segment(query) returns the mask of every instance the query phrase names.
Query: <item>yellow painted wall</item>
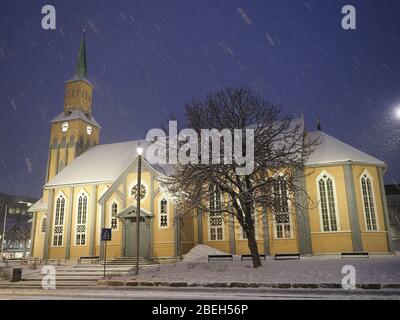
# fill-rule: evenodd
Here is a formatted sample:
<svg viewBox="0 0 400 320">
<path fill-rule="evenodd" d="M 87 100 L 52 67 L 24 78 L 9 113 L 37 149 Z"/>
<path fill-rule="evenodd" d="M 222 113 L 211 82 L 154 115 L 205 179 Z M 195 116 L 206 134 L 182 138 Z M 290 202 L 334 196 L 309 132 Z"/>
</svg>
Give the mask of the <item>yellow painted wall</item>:
<svg viewBox="0 0 400 320">
<path fill-rule="evenodd" d="M 194 245 L 194 232 L 193 228 L 194 224 L 193 225 L 194 217 L 194 210 L 192 210 L 183 215 L 180 227 L 181 237 L 181 253 L 182 255 L 187 253 Z"/>
<path fill-rule="evenodd" d="M 36 216 L 36 220 L 35 233 L 34 235 L 35 239 L 34 243 L 33 254 L 32 252 L 33 257 L 43 257 L 44 242 L 45 238 L 45 233 L 42 233 L 41 230 L 42 220 L 44 216 L 45 218 L 45 212 L 37 212 L 33 214 L 37 215 Z"/>
<path fill-rule="evenodd" d="M 121 221 L 118 219 L 117 225 L 117 229 L 112 229 L 112 240 L 107 243 L 107 258 L 113 258 L 123 256 L 123 248 L 122 243 L 124 227 Z M 111 208 L 113 203 L 116 202 L 118 206 L 118 211 L 121 211 L 123 208 L 123 199 L 120 198 L 116 192 L 105 202 L 105 227 L 111 228 L 111 219 L 112 213 Z M 99 218 L 100 220 L 100 213 Z"/>
<path fill-rule="evenodd" d="M 78 108 L 82 110 L 83 112 L 91 114 L 92 97 L 93 93 L 93 87 L 86 81 L 79 80 L 77 81 L 70 81 L 66 83 L 65 88 L 64 106 L 64 110 L 73 110 Z"/>
<path fill-rule="evenodd" d="M 67 222 L 69 218 L 69 197 L 71 196 L 69 188 L 59 188 L 55 190 L 53 202 L 53 212 L 49 213 L 52 215 L 52 219 L 50 231 L 49 246 L 49 259 L 65 259 L 65 251 L 67 240 L 66 235 L 67 237 L 66 230 Z M 55 213 L 56 208 L 55 204 L 61 193 L 65 198 L 64 218 L 63 225 L 63 239 L 62 246 L 53 246 L 53 242 Z"/>
<path fill-rule="evenodd" d="M 312 168 L 306 169 L 306 186 L 308 194 L 312 200 L 312 208 L 309 209 L 310 224 L 312 244 L 312 249 L 314 254 L 327 253 L 334 253 L 348 251 L 352 251 L 352 245 L 348 212 L 347 196 L 346 192 L 343 166 L 337 165 L 339 166 L 332 166 Z M 317 178 L 322 172 L 323 170 L 335 178 L 337 208 L 338 226 L 338 232 L 322 232 L 320 208 L 318 200 Z"/>
<path fill-rule="evenodd" d="M 77 155 L 74 147 L 68 148 L 69 147 L 62 148 L 60 145 L 63 137 L 65 137 L 66 145 L 69 146 L 71 136 L 74 136 L 75 142 L 79 142 L 80 138 L 83 137 L 84 146 L 86 146 L 88 141 L 91 145 L 95 144 L 99 144 L 100 129 L 92 125 L 92 131 L 91 136 L 87 134 L 86 128 L 89 123 L 78 119 L 68 121 L 69 125 L 67 132 L 62 132 L 61 125 L 62 127 L 63 122 L 52 123 L 50 131 L 50 156 L 48 173 L 49 175 L 49 180 L 53 178 L 58 172 L 58 165 L 63 159 L 65 166 L 69 164 Z M 52 148 L 54 139 L 56 139 L 59 147 L 56 149 Z"/>
<path fill-rule="evenodd" d="M 224 221 L 223 228 L 223 232 L 224 236 L 223 240 L 210 240 L 209 225 L 209 214 L 206 212 L 202 212 L 203 234 L 203 244 L 204 244 L 217 249 L 228 253 L 230 252 L 229 233 L 229 218 L 227 214 L 224 215 L 223 220 Z"/>
<path fill-rule="evenodd" d="M 365 166 L 353 165 L 353 174 L 357 203 L 357 207 L 364 251 L 373 252 L 387 252 L 388 250 L 387 234 L 386 230 L 384 212 L 382 205 L 382 201 L 378 168 L 374 166 Z M 363 203 L 362 190 L 360 179 L 366 169 L 367 171 L 372 178 L 372 183 L 376 216 L 378 229 L 377 231 L 368 231 L 366 225 L 366 221 Z"/>
<path fill-rule="evenodd" d="M 159 192 L 155 198 L 154 208 L 153 231 L 153 253 L 155 257 L 174 257 L 174 207 L 171 202 L 166 195 L 161 192 Z M 168 228 L 159 228 L 159 222 L 160 202 L 163 198 L 167 199 L 168 203 Z"/>
<path fill-rule="evenodd" d="M 313 207 L 309 209 L 312 249 L 313 254 L 338 253 L 352 250 L 352 244 L 347 204 L 343 166 L 330 166 L 321 168 L 307 168 L 306 173 L 306 183 L 307 191 L 313 202 Z M 74 197 L 72 212 L 71 239 L 71 258 L 89 254 L 92 218 L 92 185 L 76 187 Z M 388 248 L 380 190 L 378 171 L 374 166 L 366 167 L 373 178 L 374 197 L 379 228 L 379 232 L 366 232 L 359 178 L 365 167 L 361 166 L 354 166 L 353 170 L 358 210 L 364 250 L 370 252 L 387 252 Z M 152 230 L 153 240 L 153 256 L 158 257 L 174 257 L 174 209 L 171 202 L 162 191 L 158 191 L 154 200 L 154 214 Z M 338 232 L 321 232 L 321 226 L 316 179 L 323 170 L 335 178 L 338 221 L 339 228 Z M 299 252 L 296 215 L 292 211 L 291 216 L 292 239 L 275 239 L 275 228 L 272 217 L 272 213 L 268 211 L 269 245 L 271 254 Z M 76 218 L 78 197 L 83 187 L 88 195 L 87 245 L 83 246 L 75 245 Z M 183 255 L 198 242 L 198 232 L 197 210 L 185 215 L 181 223 L 181 247 Z M 202 217 L 203 243 L 225 252 L 230 252 L 229 233 L 230 231 L 228 214 L 224 218 L 224 241 L 213 241 L 209 240 L 208 214 L 203 212 Z M 123 227 L 119 221 L 119 229 L 113 232 L 112 240 L 108 245 L 108 259 L 123 255 Z M 151 212 L 150 193 L 152 173 L 145 170 L 142 174 L 142 182 L 146 189 L 146 195 L 141 204 L 143 209 Z M 159 208 L 160 200 L 165 197 L 168 199 L 169 225 L 166 229 L 159 228 Z M 235 241 L 237 254 L 249 254 L 247 239 L 242 239 L 238 221 L 235 221 Z M 123 209 L 123 200 L 115 191 L 105 203 L 104 213 L 105 211 L 106 226 L 110 226 L 111 203 L 116 200 L 119 206 L 119 211 Z M 257 219 L 257 244 L 260 253 L 264 253 L 264 243 L 262 213 L 258 210 Z M 136 173 L 128 173 L 126 181 L 126 205 L 136 204 L 131 195 L 131 189 L 136 183 Z M 100 255 L 100 246 L 101 206 L 97 203 L 97 215 L 95 227 L 95 254 Z M 38 233 L 40 229 L 40 216 L 44 213 L 38 213 L 34 256 L 42 256 L 44 236 Z M 64 246 L 66 242 L 66 224 L 69 218 L 69 188 L 56 189 L 54 202 L 61 190 L 66 195 L 66 203 L 64 223 Z M 65 247 L 54 247 L 50 245 L 50 258 L 63 258 L 65 254 Z M 97 201 L 111 185 L 111 184 L 98 185 Z M 123 193 L 123 182 L 116 188 Z M 158 184 L 155 179 L 154 184 L 155 191 L 159 190 Z M 43 194 L 47 198 L 47 191 Z"/>
<path fill-rule="evenodd" d="M 313 254 L 322 254 L 333 253 L 350 252 L 353 250 L 352 245 L 351 232 L 319 232 L 311 234 L 312 244 L 312 248 Z"/>
<path fill-rule="evenodd" d="M 270 255 L 281 253 L 299 253 L 298 235 L 297 226 L 297 221 L 294 209 L 292 209 L 290 213 L 291 238 L 284 239 L 276 238 L 275 231 L 276 225 L 275 225 L 272 212 L 268 211 L 269 240 L 270 248 Z"/>
<path fill-rule="evenodd" d="M 92 201 L 93 193 L 91 184 L 86 186 L 78 187 L 75 188 L 74 193 L 72 212 L 71 230 L 70 237 L 71 235 L 70 244 L 70 259 L 76 259 L 82 256 L 86 256 L 91 255 L 89 251 L 91 238 L 92 209 Z M 88 197 L 87 215 L 86 228 L 86 245 L 76 245 L 76 227 L 77 223 L 78 203 L 78 199 L 82 194 L 86 194 Z"/>
</svg>

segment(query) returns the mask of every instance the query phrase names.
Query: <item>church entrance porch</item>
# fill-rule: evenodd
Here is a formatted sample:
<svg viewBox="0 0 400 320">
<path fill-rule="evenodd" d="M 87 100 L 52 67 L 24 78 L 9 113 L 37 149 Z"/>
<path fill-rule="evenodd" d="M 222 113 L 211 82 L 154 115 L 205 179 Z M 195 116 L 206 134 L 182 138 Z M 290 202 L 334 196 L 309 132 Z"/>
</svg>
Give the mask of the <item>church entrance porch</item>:
<svg viewBox="0 0 400 320">
<path fill-rule="evenodd" d="M 121 220 L 123 227 L 124 225 L 123 232 L 123 245 L 124 249 L 123 252 L 123 256 L 128 257 L 136 257 L 136 245 L 137 237 L 136 233 L 137 229 L 136 222 L 136 208 L 133 204 L 117 214 L 117 217 Z M 151 229 L 153 221 L 153 214 L 147 211 L 142 209 L 140 213 L 139 247 L 139 256 L 142 257 L 149 258 L 153 256 L 152 251 L 152 236 Z"/>
<path fill-rule="evenodd" d="M 136 234 L 136 218 L 131 219 L 126 219 L 125 232 L 125 256 L 130 257 L 136 257 L 136 239 L 137 241 Z M 145 218 L 141 217 L 140 220 L 139 244 L 139 257 L 149 257 L 149 229 L 145 222 Z"/>
</svg>

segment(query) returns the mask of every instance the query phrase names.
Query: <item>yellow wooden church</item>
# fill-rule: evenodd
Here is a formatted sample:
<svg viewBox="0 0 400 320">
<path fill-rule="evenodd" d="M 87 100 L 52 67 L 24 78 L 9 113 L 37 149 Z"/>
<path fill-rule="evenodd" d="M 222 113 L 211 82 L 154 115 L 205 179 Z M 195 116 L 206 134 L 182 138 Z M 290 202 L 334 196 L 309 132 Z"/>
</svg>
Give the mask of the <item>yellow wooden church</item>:
<svg viewBox="0 0 400 320">
<path fill-rule="evenodd" d="M 112 240 L 108 243 L 107 258 L 135 256 L 136 193 L 141 192 L 140 229 L 140 256 L 161 259 L 179 258 L 197 244 L 205 244 L 228 253 L 239 254 L 249 253 L 246 239 L 238 222 L 232 218 L 223 218 L 198 211 L 185 215 L 183 219 L 176 219 L 179 213 L 171 198 L 160 187 L 157 178 L 168 173 L 167 167 L 149 165 L 143 158 L 142 183 L 139 192 L 136 187 L 137 171 L 137 148 L 139 141 L 130 141 L 103 145 L 99 144 L 101 127 L 94 118 L 92 110 L 93 86 L 88 79 L 87 73 L 85 39 L 83 34 L 73 78 L 65 83 L 64 110 L 51 121 L 50 138 L 46 179 L 42 198 L 29 209 L 33 212 L 32 227 L 31 255 L 45 259 L 77 259 L 82 256 L 104 256 L 104 249 L 100 237 L 101 227 L 112 228 Z M 270 212 L 258 211 L 255 218 L 256 236 L 260 253 L 270 254 L 281 253 L 299 253 L 303 255 L 329 254 L 362 251 L 373 253 L 388 253 L 393 251 L 383 181 L 383 176 L 386 169 L 385 163 L 350 146 L 319 130 L 305 133 L 305 139 L 317 137 L 322 141 L 307 161 L 305 178 L 300 182 L 316 205 L 300 213 L 282 212 L 278 223 Z M 141 141 L 141 146 L 146 147 L 146 141 Z M 300 195 L 296 195 L 299 201 L 304 201 Z"/>
</svg>

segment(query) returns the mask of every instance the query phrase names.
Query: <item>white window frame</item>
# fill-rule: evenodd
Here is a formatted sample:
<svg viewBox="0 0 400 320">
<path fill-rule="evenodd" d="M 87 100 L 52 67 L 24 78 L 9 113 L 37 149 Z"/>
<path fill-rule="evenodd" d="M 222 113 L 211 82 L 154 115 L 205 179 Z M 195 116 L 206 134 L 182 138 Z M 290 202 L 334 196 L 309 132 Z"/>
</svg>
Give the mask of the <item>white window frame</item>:
<svg viewBox="0 0 400 320">
<path fill-rule="evenodd" d="M 88 232 L 88 227 L 89 207 L 89 197 L 88 193 L 84 190 L 82 190 L 77 194 L 76 205 L 75 226 L 75 230 L 74 245 L 77 246 L 86 246 L 88 242 L 88 238 L 87 236 Z M 85 223 L 82 223 L 82 220 L 78 225 L 79 204 L 79 200 L 81 196 L 85 196 L 86 198 L 86 210 Z M 78 227 L 84 227 L 85 231 L 83 233 L 82 231 L 78 232 Z M 85 237 L 85 242 L 86 243 L 82 244 L 82 235 L 86 236 Z M 78 245 L 77 240 L 77 236 L 80 235 L 80 242 Z M 84 208 L 83 206 L 82 209 Z"/>
<path fill-rule="evenodd" d="M 340 232 L 341 230 L 340 217 L 339 213 L 337 200 L 336 183 L 334 176 L 327 172 L 328 171 L 323 170 L 317 177 L 315 181 L 317 194 L 319 212 L 320 220 L 320 231 L 323 233 L 331 233 Z M 322 179 L 325 174 L 328 177 L 324 180 L 326 181 L 329 177 L 331 179 L 332 183 L 333 193 L 334 199 L 335 219 L 336 217 L 337 230 L 333 231 L 331 230 L 330 217 L 330 212 L 328 212 L 328 217 L 329 231 L 325 231 L 323 225 L 323 219 L 321 201 L 321 197 L 319 184 L 319 180 Z M 327 203 L 329 209 L 329 204 L 327 201 Z M 328 202 L 328 197 L 326 193 L 327 199 Z"/>
<path fill-rule="evenodd" d="M 44 234 L 46 232 L 47 228 L 47 217 L 48 216 L 44 215 L 41 220 L 40 225 L 40 233 Z M 43 221 L 46 220 L 45 232 L 44 230 L 43 232 Z"/>
<path fill-rule="evenodd" d="M 376 204 L 376 199 L 374 191 L 374 180 L 372 176 L 368 171 L 366 168 L 362 173 L 359 178 L 361 199 L 363 210 L 364 216 L 365 230 L 368 232 L 379 232 L 379 225 L 377 209 Z M 371 194 L 373 203 L 373 207 L 376 225 L 376 229 L 374 230 L 369 230 L 368 227 L 366 210 L 364 200 L 364 194 L 362 184 L 362 180 L 366 175 L 366 178 L 370 180 L 371 190 Z"/>
<path fill-rule="evenodd" d="M 163 197 L 159 200 L 158 221 L 158 225 L 159 229 L 165 229 L 169 228 L 170 224 L 169 209 L 169 200 L 164 197 Z M 166 216 L 167 221 L 167 225 L 165 226 L 161 226 L 161 218 L 162 216 Z M 161 211 L 162 205 L 161 206 L 162 201 L 166 201 L 166 213 L 162 213 Z"/>
<path fill-rule="evenodd" d="M 217 241 L 215 242 L 221 241 L 225 241 L 225 230 L 224 215 L 221 211 L 221 213 L 214 213 L 208 212 L 208 241 Z M 211 226 L 211 222 L 210 224 L 211 218 L 210 214 L 218 214 L 221 216 L 222 222 L 221 229 L 222 227 L 222 239 L 217 239 L 218 237 L 218 230 L 219 226 Z M 216 234 L 216 239 L 211 239 L 211 229 L 214 228 L 215 228 Z M 214 199 L 214 204 L 216 207 L 217 194 L 214 189 L 213 197 Z M 222 204 L 223 196 L 219 191 L 220 200 L 221 206 Z M 210 199 L 209 201 L 209 207 L 210 205 Z"/>
<path fill-rule="evenodd" d="M 117 206 L 117 214 L 119 210 L 120 212 L 120 203 L 117 199 L 113 198 L 112 198 L 110 202 L 109 209 L 109 226 L 112 230 L 113 231 L 118 231 L 120 223 L 119 224 L 118 218 L 112 216 L 113 212 L 113 205 L 116 204 Z M 116 219 L 116 222 L 117 228 L 112 228 L 112 220 L 115 219 Z"/>
<path fill-rule="evenodd" d="M 52 247 L 62 247 L 64 244 L 64 232 L 65 214 L 67 210 L 67 199 L 64 193 L 60 192 L 55 199 L 55 204 L 53 213 L 54 215 L 53 223 L 52 228 L 52 237 L 51 241 Z M 64 201 L 63 214 L 62 224 L 56 224 L 56 219 L 57 203 L 58 199 L 63 199 Z M 61 237 L 61 245 L 60 243 L 59 245 L 57 240 L 57 244 L 54 244 L 54 240 L 55 236 Z M 62 232 L 61 233 L 57 233 L 55 232 L 56 228 L 61 228 Z M 60 204 L 60 209 L 61 207 L 61 202 Z"/>
<path fill-rule="evenodd" d="M 288 189 L 286 187 L 287 207 L 288 212 L 287 212 L 289 219 L 289 223 L 277 223 L 276 219 L 276 215 L 274 211 L 272 212 L 273 220 L 274 240 L 289 240 L 294 238 L 293 227 L 293 223 L 291 215 L 291 205 L 289 199 L 290 194 L 289 193 Z M 278 225 L 282 225 L 283 231 L 283 237 L 281 238 L 278 237 L 278 230 L 277 232 Z M 289 225 L 289 233 L 290 231 L 289 237 L 285 237 L 285 231 L 284 229 L 287 224 Z M 274 179 L 285 179 L 283 173 L 281 173 L 274 176 Z M 275 194 L 275 190 L 273 190 L 273 194 Z M 285 212 L 282 214 L 286 214 Z"/>
</svg>

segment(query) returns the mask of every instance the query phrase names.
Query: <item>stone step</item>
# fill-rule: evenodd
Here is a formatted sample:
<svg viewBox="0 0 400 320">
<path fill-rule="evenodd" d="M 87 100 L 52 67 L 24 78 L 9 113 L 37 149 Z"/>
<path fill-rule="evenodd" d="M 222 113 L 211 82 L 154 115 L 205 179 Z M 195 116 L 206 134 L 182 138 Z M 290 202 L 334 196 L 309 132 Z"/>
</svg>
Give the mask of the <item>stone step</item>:
<svg viewBox="0 0 400 320">
<path fill-rule="evenodd" d="M 88 278 L 99 278 L 103 277 L 104 272 L 100 272 L 98 273 L 94 273 L 90 274 L 86 273 L 76 274 L 57 274 L 56 279 L 60 279 L 69 278 L 73 279 Z M 24 276 L 23 281 L 31 281 L 29 280 L 35 281 L 43 279 L 42 277 L 25 277 Z M 122 276 L 126 274 L 127 273 L 115 273 L 106 271 L 106 275 L 113 276 Z"/>
<path fill-rule="evenodd" d="M 64 270 L 92 270 L 103 269 L 104 267 L 104 265 L 100 265 L 96 266 L 92 266 L 82 267 L 76 266 L 72 268 L 68 269 L 61 269 Z M 127 265 L 108 265 L 107 263 L 106 267 L 110 266 L 109 267 L 110 269 L 117 270 L 129 270 L 131 266 Z"/>
<path fill-rule="evenodd" d="M 56 281 L 69 281 L 67 282 L 74 281 L 96 281 L 104 276 L 102 274 L 101 276 L 91 277 L 58 277 L 57 276 Z M 42 282 L 42 278 L 31 278 L 29 279 L 23 279 L 22 282 Z"/>
<path fill-rule="evenodd" d="M 41 282 L 34 282 L 22 281 L 20 282 L 16 282 L 0 283 L 0 288 L 24 289 L 25 288 L 42 288 Z M 91 286 L 95 287 L 97 285 L 97 281 L 93 281 L 89 280 L 91 281 L 56 281 L 56 288 L 65 287 L 86 287 Z"/>
</svg>

